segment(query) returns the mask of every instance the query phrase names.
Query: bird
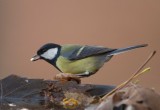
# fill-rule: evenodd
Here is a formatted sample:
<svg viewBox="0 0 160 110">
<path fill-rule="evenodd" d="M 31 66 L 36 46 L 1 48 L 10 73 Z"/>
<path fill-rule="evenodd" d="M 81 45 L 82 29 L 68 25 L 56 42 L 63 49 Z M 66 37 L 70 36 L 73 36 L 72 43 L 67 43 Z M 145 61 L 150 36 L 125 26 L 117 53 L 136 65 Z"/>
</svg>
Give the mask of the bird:
<svg viewBox="0 0 160 110">
<path fill-rule="evenodd" d="M 96 46 L 72 44 L 58 45 L 60 44 L 51 43 L 47 43 L 38 49 L 37 54 L 31 58 L 31 61 L 36 61 L 41 59 L 46 61 L 52 65 L 62 73 L 67 73 L 76 75 L 76 76 L 81 78 L 90 76 L 94 74 L 107 62 L 114 56 L 131 50 L 134 49 L 148 46 L 148 44 L 144 44 L 126 47 L 127 48 L 110 48 L 102 46 Z"/>
</svg>

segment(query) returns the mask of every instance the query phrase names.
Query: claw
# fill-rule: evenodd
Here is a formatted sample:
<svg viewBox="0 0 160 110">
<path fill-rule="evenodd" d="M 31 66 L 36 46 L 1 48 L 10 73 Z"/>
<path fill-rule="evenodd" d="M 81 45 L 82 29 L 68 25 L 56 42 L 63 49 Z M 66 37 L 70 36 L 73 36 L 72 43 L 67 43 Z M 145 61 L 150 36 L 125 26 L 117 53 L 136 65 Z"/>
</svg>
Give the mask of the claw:
<svg viewBox="0 0 160 110">
<path fill-rule="evenodd" d="M 56 75 L 55 78 L 57 80 L 59 80 L 63 82 L 70 81 L 76 81 L 79 85 L 81 82 L 81 81 L 79 77 L 73 74 L 67 73 L 60 73 Z"/>
</svg>

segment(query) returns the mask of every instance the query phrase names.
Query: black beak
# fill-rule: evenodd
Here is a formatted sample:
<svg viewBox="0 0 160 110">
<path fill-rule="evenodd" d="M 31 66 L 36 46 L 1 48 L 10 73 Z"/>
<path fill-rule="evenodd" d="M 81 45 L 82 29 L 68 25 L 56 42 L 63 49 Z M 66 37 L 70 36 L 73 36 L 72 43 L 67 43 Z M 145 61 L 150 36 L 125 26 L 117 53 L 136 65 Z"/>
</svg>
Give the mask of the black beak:
<svg viewBox="0 0 160 110">
<path fill-rule="evenodd" d="M 39 60 L 41 57 L 38 55 L 33 56 L 30 60 L 33 61 Z"/>
</svg>

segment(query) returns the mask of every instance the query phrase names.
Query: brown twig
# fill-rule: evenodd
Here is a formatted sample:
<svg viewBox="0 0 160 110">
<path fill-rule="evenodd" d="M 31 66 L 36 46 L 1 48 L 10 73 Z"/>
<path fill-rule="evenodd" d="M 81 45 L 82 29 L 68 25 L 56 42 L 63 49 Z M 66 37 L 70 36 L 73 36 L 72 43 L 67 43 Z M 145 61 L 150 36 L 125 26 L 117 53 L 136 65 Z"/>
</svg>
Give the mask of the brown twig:
<svg viewBox="0 0 160 110">
<path fill-rule="evenodd" d="M 153 51 L 142 65 L 138 68 L 136 72 L 134 73 L 133 74 L 130 78 L 121 84 L 119 85 L 114 89 L 103 97 L 102 98 L 101 100 L 103 101 L 104 100 L 109 96 L 116 92 L 117 90 L 121 89 L 127 85 L 127 84 L 133 80 L 131 79 L 135 79 L 134 78 L 143 68 L 153 57 L 155 55 L 156 51 Z"/>
</svg>

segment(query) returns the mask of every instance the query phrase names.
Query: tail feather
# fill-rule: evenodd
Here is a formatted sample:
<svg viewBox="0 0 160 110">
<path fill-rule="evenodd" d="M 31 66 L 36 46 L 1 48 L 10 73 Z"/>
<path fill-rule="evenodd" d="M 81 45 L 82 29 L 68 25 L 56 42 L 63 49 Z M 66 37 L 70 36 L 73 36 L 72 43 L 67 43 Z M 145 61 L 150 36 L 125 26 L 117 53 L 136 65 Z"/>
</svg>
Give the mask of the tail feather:
<svg viewBox="0 0 160 110">
<path fill-rule="evenodd" d="M 142 44 L 140 45 L 132 46 L 124 48 L 117 49 L 108 53 L 107 56 L 110 56 L 120 54 L 128 51 L 134 49 L 148 46 L 148 44 Z"/>
</svg>

